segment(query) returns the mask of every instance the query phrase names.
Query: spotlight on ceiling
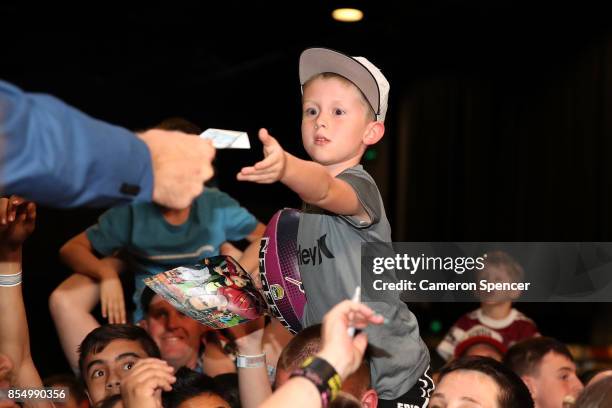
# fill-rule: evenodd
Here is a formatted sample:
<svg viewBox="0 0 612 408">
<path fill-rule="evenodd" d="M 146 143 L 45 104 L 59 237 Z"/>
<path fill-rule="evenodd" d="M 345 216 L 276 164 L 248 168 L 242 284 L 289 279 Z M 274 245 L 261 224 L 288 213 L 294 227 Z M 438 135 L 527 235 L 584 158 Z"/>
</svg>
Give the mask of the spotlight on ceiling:
<svg viewBox="0 0 612 408">
<path fill-rule="evenodd" d="M 332 12 L 332 16 L 335 20 L 343 22 L 355 22 L 359 21 L 363 19 L 363 13 L 361 10 L 353 8 L 340 8 L 336 9 Z"/>
</svg>

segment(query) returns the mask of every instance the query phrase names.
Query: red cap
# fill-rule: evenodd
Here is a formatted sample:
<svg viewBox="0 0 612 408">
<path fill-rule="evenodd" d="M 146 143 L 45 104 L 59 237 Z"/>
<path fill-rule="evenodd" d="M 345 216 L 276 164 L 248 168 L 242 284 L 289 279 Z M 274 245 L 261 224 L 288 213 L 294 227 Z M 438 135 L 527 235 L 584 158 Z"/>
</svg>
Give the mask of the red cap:
<svg viewBox="0 0 612 408">
<path fill-rule="evenodd" d="M 475 336 L 469 337 L 459 343 L 455 348 L 454 354 L 455 358 L 462 356 L 468 349 L 474 345 L 483 343 L 488 345 L 498 351 L 503 355 L 507 352 L 507 347 L 501 342 L 494 338 L 490 336 L 482 335 Z"/>
</svg>

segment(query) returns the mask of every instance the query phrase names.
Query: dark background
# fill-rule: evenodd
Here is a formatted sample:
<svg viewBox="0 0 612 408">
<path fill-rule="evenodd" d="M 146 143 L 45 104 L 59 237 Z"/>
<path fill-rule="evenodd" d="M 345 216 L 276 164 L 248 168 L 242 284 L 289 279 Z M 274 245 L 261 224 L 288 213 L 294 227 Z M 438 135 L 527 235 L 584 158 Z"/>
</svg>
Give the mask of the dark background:
<svg viewBox="0 0 612 408">
<path fill-rule="evenodd" d="M 612 164 L 608 157 L 612 141 L 612 26 L 609 11 L 594 1 L 570 5 L 514 1 L 353 1 L 366 12 L 364 21 L 354 24 L 333 22 L 329 12 L 341 2 L 237 2 L 217 2 L 146 4 L 102 2 L 72 5 L 3 2 L 0 6 L 0 77 L 29 91 L 51 93 L 93 116 L 132 129 L 144 129 L 169 116 L 183 116 L 203 126 L 249 131 L 254 149 L 246 152 L 218 152 L 216 163 L 219 185 L 265 222 L 279 207 L 300 205 L 294 194 L 281 185 L 264 186 L 235 182 L 238 168 L 261 157 L 256 129 L 267 126 L 289 152 L 305 157 L 300 138 L 300 95 L 297 64 L 300 51 L 309 46 L 325 46 L 370 59 L 384 72 L 392 84 L 386 135 L 365 164 L 380 186 L 396 241 L 611 241 Z M 36 231 L 27 244 L 24 263 L 26 296 L 34 357 L 44 375 L 67 369 L 47 309 L 47 295 L 69 272 L 58 260 L 57 251 L 65 241 L 96 221 L 101 209 L 56 210 L 41 208 Z M 536 320 L 542 332 L 570 343 L 601 345 L 612 342 L 612 334 L 606 326 L 609 304 L 519 304 L 519 308 Z M 477 305 L 425 304 L 412 306 L 420 321 L 422 335 L 433 344 L 440 335 L 433 323 L 441 322 L 443 333 L 459 315 Z"/>
</svg>

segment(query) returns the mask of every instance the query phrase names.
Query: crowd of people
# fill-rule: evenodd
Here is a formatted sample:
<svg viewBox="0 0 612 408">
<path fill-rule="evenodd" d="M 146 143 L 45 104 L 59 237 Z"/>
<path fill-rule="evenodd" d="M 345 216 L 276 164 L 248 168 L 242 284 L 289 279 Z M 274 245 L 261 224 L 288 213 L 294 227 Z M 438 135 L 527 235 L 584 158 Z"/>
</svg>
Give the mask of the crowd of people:
<svg viewBox="0 0 612 408">
<path fill-rule="evenodd" d="M 260 183 L 282 182 L 303 200 L 296 248 L 318 248 L 319 256 L 300 263 L 301 283 L 308 299 L 301 320 L 304 329 L 292 336 L 274 317 L 265 316 L 219 331 L 183 315 L 173 304 L 144 285 L 144 278 L 219 254 L 230 254 L 257 282 L 260 242 L 266 226 L 227 194 L 203 183 L 212 177 L 213 146 L 197 137 L 202 129 L 182 119 L 171 119 L 138 134 L 97 121 L 50 96 L 29 94 L 0 81 L 0 140 L 4 149 L 1 185 L 7 194 L 0 202 L 0 406 L 141 407 L 230 407 L 331 406 L 412 408 L 417 407 L 604 407 L 611 398 L 611 370 L 580 379 L 571 353 L 561 341 L 542 335 L 533 321 L 513 307 L 512 298 L 482 297 L 479 309 L 458 318 L 435 351 L 444 364 L 435 367 L 420 334 L 417 319 L 396 292 L 388 291 L 380 302 L 361 303 L 350 299 L 360 283 L 362 242 L 391 242 L 391 230 L 375 180 L 359 164 L 367 148 L 384 137 L 389 84 L 379 69 L 366 59 L 323 48 L 306 49 L 299 62 L 302 91 L 302 143 L 311 160 L 302 160 L 290 154 L 263 128 L 259 133 L 265 158 L 240 170 L 236 180 Z M 21 286 L 22 273 L 23 243 L 35 228 L 36 202 L 54 206 L 113 205 L 96 223 L 64 244 L 58 255 L 74 273 L 52 292 L 48 303 L 65 355 L 74 373 L 41 379 L 30 353 L 30 342 Z M 486 267 L 480 273 L 495 281 L 521 281 L 523 268 L 508 254 L 496 250 L 488 254 Z M 66 390 L 65 398 L 38 398 L 22 393 L 28 390 Z M 130 274 L 136 289 L 126 301 L 119 274 Z M 244 238 L 250 243 L 242 252 L 231 244 Z M 104 321 L 100 323 L 91 312 L 99 303 Z"/>
</svg>

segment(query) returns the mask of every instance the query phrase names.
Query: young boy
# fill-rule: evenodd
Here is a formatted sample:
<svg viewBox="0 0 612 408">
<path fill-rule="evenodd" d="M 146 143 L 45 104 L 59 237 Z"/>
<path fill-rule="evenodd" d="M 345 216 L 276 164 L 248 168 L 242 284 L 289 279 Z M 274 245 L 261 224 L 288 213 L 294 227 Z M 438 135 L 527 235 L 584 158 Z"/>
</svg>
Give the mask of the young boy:
<svg viewBox="0 0 612 408">
<path fill-rule="evenodd" d="M 360 243 L 365 242 L 391 242 L 391 230 L 385 214 L 383 203 L 375 182 L 359 163 L 367 147 L 379 141 L 383 137 L 389 85 L 382 73 L 364 57 L 354 58 L 332 50 L 320 48 L 311 48 L 304 51 L 300 58 L 300 78 L 303 94 L 302 142 L 312 161 L 301 160 L 284 151 L 280 144 L 263 128 L 258 135 L 264 146 L 265 159 L 252 166 L 243 168 L 236 178 L 261 183 L 282 182 L 298 194 L 305 203 L 298 230 L 298 248 L 316 256 L 300 256 L 300 271 L 308 301 L 302 320 L 305 327 L 321 322 L 323 315 L 339 302 L 351 298 L 356 286 L 360 284 Z M 390 320 L 389 324 L 367 330 L 370 344 L 373 348 L 372 375 L 376 390 L 382 399 L 399 403 L 424 406 L 431 391 L 426 371 L 429 363 L 429 352 L 420 337 L 416 318 L 394 294 L 389 293 L 385 303 L 380 302 L 369 305 Z"/>
<path fill-rule="evenodd" d="M 492 292 L 479 294 L 481 305 L 478 309 L 462 316 L 451 328 L 437 348 L 437 350 L 441 357 L 448 361 L 456 354 L 456 347 L 464 341 L 472 337 L 486 336 L 498 339 L 506 349 L 521 340 L 539 335 L 537 327 L 533 321 L 517 310 L 512 307 L 512 300 L 505 297 L 510 296 L 516 296 L 520 293 Z M 490 282 L 523 282 L 524 272 L 520 264 L 504 251 L 494 251 L 487 254 L 484 268 L 478 273 L 477 280 L 485 279 Z"/>
<path fill-rule="evenodd" d="M 230 196 L 216 189 L 207 187 L 186 209 L 176 210 L 149 203 L 138 203 L 109 209 L 99 218 L 98 223 L 68 241 L 60 251 L 61 259 L 76 272 L 59 286 L 52 294 L 50 300 L 51 311 L 65 352 L 72 367 L 76 369 L 75 348 L 87 333 L 99 325 L 89 312 L 100 299 L 103 318 L 108 316 L 109 323 L 123 323 L 127 321 L 123 297 L 123 290 L 118 274 L 118 261 L 114 256 L 119 249 L 125 253 L 129 268 L 134 273 L 135 289 L 133 300 L 136 307 L 132 322 L 137 323 L 143 319 L 140 298 L 145 287 L 143 278 L 183 265 L 198 262 L 204 258 L 219 254 L 221 245 L 228 241 L 248 240 L 252 243 L 239 261 L 245 261 L 252 268 L 256 266 L 256 254 L 259 240 L 266 227 Z M 185 133 L 198 135 L 200 130 L 197 126 L 181 118 L 172 118 L 163 122 L 155 127 L 166 130 L 179 130 Z M 99 282 L 99 292 L 91 288 L 90 280 L 78 275 L 85 275 Z"/>
</svg>

